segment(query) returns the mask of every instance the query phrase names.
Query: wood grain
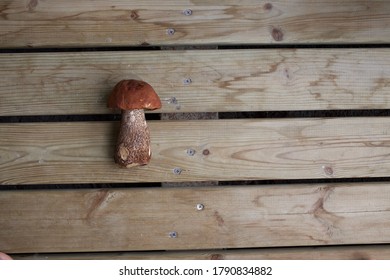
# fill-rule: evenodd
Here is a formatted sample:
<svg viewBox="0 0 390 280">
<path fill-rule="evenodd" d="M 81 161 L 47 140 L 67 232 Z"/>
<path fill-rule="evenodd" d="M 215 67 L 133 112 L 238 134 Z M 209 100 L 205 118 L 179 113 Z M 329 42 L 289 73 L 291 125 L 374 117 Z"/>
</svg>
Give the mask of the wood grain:
<svg viewBox="0 0 390 280">
<path fill-rule="evenodd" d="M 108 95 L 118 80 L 131 78 L 142 79 L 150 83 L 161 97 L 163 105 L 162 109 L 155 112 L 205 112 L 248 111 L 314 110 L 361 109 L 390 109 L 390 49 L 305 49 L 225 50 L 173 51 L 54 53 L 30 53 L 0 54 L 0 115 L 30 115 L 107 114 L 112 113 L 106 105 Z M 190 79 L 191 83 L 185 83 L 185 79 Z"/>
<path fill-rule="evenodd" d="M 143 1 L 129 0 L 101 1 L 87 0 L 82 2 L 73 0 L 63 1 L 20 0 L 0 2 L 0 48 L 23 47 L 137 46 L 152 45 L 193 44 L 230 44 L 337 43 L 390 43 L 390 7 L 386 0 L 367 1 L 359 0 L 340 1 L 336 0 L 321 1 L 299 0 L 264 1 L 248 0 L 238 2 L 230 0 L 224 1 L 186 0 L 159 1 L 155 0 Z M 186 15 L 185 10 L 191 10 L 191 15 Z"/>
<path fill-rule="evenodd" d="M 87 253 L 29 254 L 16 254 L 11 256 L 18 260 L 177 260 L 271 260 L 390 260 L 390 245 L 370 245 L 350 246 L 331 246 L 309 247 L 281 248 L 245 249 L 227 250 L 193 250 L 175 251 L 153 252 L 133 252 Z"/>
<path fill-rule="evenodd" d="M 263 247 L 312 245 L 386 243 L 390 243 L 390 186 L 386 183 L 375 184 L 307 185 L 242 186 L 199 188 L 135 188 L 131 189 L 3 191 L 0 197 L 0 248 L 9 253 L 48 252 L 71 252 L 157 250 Z M 198 211 L 195 206 L 199 203 L 204 204 L 204 210 Z M 176 232 L 177 238 L 170 238 L 170 232 Z"/>
<path fill-rule="evenodd" d="M 150 121 L 150 126 L 153 157 L 149 165 L 130 169 L 120 168 L 113 161 L 115 142 L 118 132 L 118 122 L 27 123 L 0 124 L 0 184 L 41 184 L 74 183 L 147 182 L 178 182 L 182 181 L 233 180 L 294 179 L 370 177 L 387 177 L 390 173 L 390 119 L 385 117 L 364 118 L 308 119 L 258 119 L 179 121 Z M 193 149 L 193 155 L 189 155 L 188 149 Z"/>
</svg>

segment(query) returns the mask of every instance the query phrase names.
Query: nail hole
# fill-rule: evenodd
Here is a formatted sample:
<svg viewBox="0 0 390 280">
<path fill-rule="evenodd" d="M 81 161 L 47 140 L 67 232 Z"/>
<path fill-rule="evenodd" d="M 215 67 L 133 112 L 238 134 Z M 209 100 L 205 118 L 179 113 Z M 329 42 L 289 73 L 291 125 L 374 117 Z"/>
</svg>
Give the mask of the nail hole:
<svg viewBox="0 0 390 280">
<path fill-rule="evenodd" d="M 202 154 L 206 156 L 210 154 L 210 151 L 208 149 L 204 149 L 202 153 Z"/>
<path fill-rule="evenodd" d="M 182 169 L 177 167 L 173 169 L 173 173 L 176 175 L 180 175 L 182 171 Z"/>
<path fill-rule="evenodd" d="M 174 35 L 175 33 L 175 29 L 171 28 L 168 28 L 166 31 L 167 35 Z"/>
<path fill-rule="evenodd" d="M 187 16 L 193 15 L 192 14 L 192 10 L 191 9 L 187 9 L 183 11 L 183 14 Z"/>
<path fill-rule="evenodd" d="M 178 104 L 177 98 L 176 97 L 172 97 L 168 99 L 168 103 L 171 104 Z"/>
<path fill-rule="evenodd" d="M 191 78 L 186 78 L 183 80 L 183 84 L 187 85 L 192 83 L 192 82 Z"/>
<path fill-rule="evenodd" d="M 187 155 L 192 156 L 194 156 L 196 152 L 194 149 L 190 148 L 191 149 L 187 149 Z"/>
<path fill-rule="evenodd" d="M 172 232 L 170 232 L 169 235 L 170 238 L 177 238 L 178 237 L 178 233 L 174 231 Z"/>
<path fill-rule="evenodd" d="M 204 205 L 200 203 L 196 205 L 196 209 L 199 211 L 202 211 L 204 209 Z"/>
<path fill-rule="evenodd" d="M 284 70 L 284 74 L 287 79 L 290 79 L 290 76 L 289 71 L 286 67 Z"/>
</svg>

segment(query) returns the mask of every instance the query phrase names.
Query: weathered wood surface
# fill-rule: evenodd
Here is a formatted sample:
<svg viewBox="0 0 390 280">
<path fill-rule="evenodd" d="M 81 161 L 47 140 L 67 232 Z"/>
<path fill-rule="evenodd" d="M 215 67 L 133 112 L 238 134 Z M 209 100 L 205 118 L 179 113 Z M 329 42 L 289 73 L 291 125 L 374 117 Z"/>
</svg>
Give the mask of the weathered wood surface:
<svg viewBox="0 0 390 280">
<path fill-rule="evenodd" d="M 114 164 L 113 157 L 115 143 L 118 131 L 118 122 L 27 123 L 0 124 L 0 184 L 100 183 L 113 182 L 167 182 L 212 180 L 281 179 L 341 178 L 362 177 L 387 177 L 390 173 L 390 119 L 385 117 L 365 118 L 307 119 L 252 119 L 230 120 L 176 121 L 150 121 L 152 149 L 153 156 L 150 165 L 130 169 L 120 168 Z M 189 154 L 188 149 L 194 150 Z"/>
<path fill-rule="evenodd" d="M 0 5 L 0 47 L 54 47 L 154 45 L 183 44 L 257 44 L 280 43 L 390 43 L 390 7 L 387 0 L 368 1 L 358 0 L 340 1 L 336 0 L 320 1 L 301 0 L 267 1 L 247 0 L 238 2 L 231 0 L 223 1 L 187 0 L 156 1 L 158 0 L 141 1 L 132 0 L 96 1 L 91 0 L 81 1 L 70 0 L 64 1 L 16 0 L 12 1 L 1 0 Z"/>
<path fill-rule="evenodd" d="M 352 246 L 348 246 L 333 246 L 282 248 L 249 249 L 225 250 L 198 250 L 154 252 L 127 252 L 105 253 L 80 253 L 38 254 L 16 254 L 12 256 L 14 259 L 21 260 L 141 260 L 171 260 L 175 259 L 182 260 L 272 260 L 370 260 L 390 260 L 390 245 L 372 245 Z"/>
<path fill-rule="evenodd" d="M 390 109 L 390 49 L 362 49 L 303 49 L 229 50 L 112 52 L 62 53 L 32 53 L 0 54 L 0 115 L 108 114 L 113 112 L 106 108 L 107 97 L 113 87 L 119 80 L 133 78 L 146 80 L 154 87 L 162 99 L 163 107 L 159 112 L 266 111 L 299 110 L 360 109 Z M 185 79 L 190 79 L 191 83 L 185 83 Z"/>
<path fill-rule="evenodd" d="M 228 248 L 345 244 L 390 243 L 390 187 L 388 183 L 379 184 L 303 185 L 255 186 L 250 187 L 240 186 L 214 188 L 148 188 L 95 190 L 3 191 L 0 197 L 0 248 L 9 253 L 46 252 L 74 252 L 148 250 Z M 202 203 L 204 207 L 203 211 L 196 210 L 197 203 Z M 169 237 L 171 232 L 176 232 L 176 238 Z"/>
</svg>

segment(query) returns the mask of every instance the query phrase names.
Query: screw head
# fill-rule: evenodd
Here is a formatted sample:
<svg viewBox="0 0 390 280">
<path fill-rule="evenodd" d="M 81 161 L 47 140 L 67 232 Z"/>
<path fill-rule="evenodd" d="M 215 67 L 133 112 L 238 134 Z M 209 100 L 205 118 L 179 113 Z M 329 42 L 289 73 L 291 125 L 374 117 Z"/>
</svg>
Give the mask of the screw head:
<svg viewBox="0 0 390 280">
<path fill-rule="evenodd" d="M 192 82 L 191 78 L 186 78 L 183 80 L 183 84 L 188 85 L 192 83 Z"/>
<path fill-rule="evenodd" d="M 171 35 L 170 36 L 175 34 L 175 29 L 171 28 L 168 28 L 166 31 L 167 35 Z"/>
<path fill-rule="evenodd" d="M 193 13 L 191 9 L 185 9 L 183 12 L 184 15 L 189 16 L 193 14 L 191 13 Z"/>
<path fill-rule="evenodd" d="M 192 156 L 194 156 L 196 152 L 194 149 L 190 148 L 188 149 L 187 150 L 187 155 Z"/>
<path fill-rule="evenodd" d="M 177 238 L 178 237 L 178 233 L 175 231 L 171 231 L 173 232 L 169 232 L 169 237 L 172 238 Z"/>
<path fill-rule="evenodd" d="M 173 170 L 173 174 L 178 175 L 180 175 L 182 171 L 182 169 L 178 167 L 175 167 Z"/>
<path fill-rule="evenodd" d="M 196 208 L 199 212 L 200 211 L 204 210 L 204 205 L 200 203 L 199 202 L 196 206 Z"/>
<path fill-rule="evenodd" d="M 176 97 L 172 97 L 168 99 L 168 103 L 171 104 L 178 104 L 177 98 Z"/>
</svg>

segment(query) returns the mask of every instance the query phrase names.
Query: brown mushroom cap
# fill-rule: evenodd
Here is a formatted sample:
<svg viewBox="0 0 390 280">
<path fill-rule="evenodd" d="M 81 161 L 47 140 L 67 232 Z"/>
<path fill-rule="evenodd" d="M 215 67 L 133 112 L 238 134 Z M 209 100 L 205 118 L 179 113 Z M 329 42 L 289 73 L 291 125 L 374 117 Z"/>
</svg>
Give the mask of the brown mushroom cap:
<svg viewBox="0 0 390 280">
<path fill-rule="evenodd" d="M 117 83 L 111 93 L 108 99 L 108 104 L 107 104 L 109 108 L 118 108 L 124 110 L 144 109 L 153 110 L 161 108 L 161 103 L 160 99 L 154 90 L 151 85 L 143 81 L 136 80 L 130 79 L 132 80 L 123 80 Z"/>
</svg>

